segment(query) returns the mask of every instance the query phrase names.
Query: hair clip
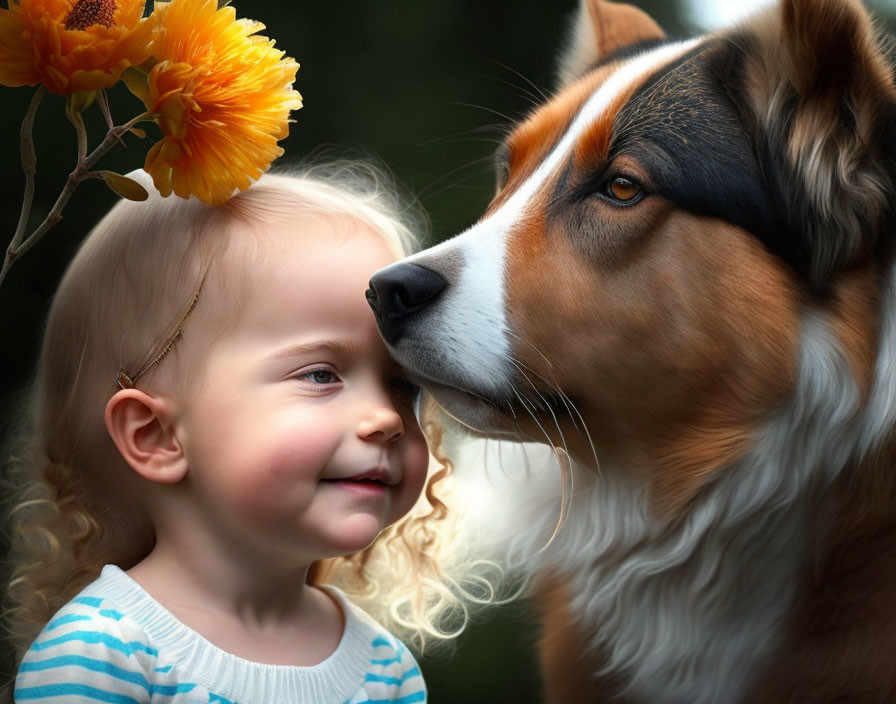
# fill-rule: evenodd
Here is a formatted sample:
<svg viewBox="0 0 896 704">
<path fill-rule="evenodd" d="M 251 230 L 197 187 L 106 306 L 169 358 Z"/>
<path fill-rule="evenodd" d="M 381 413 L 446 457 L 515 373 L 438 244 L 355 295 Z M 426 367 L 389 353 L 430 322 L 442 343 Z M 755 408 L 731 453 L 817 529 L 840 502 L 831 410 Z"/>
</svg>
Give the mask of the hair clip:
<svg viewBox="0 0 896 704">
<path fill-rule="evenodd" d="M 117 384 L 121 390 L 134 388 L 134 382 L 124 371 L 120 369 L 119 374 L 117 380 Z"/>
<path fill-rule="evenodd" d="M 175 327 L 172 334 L 166 337 L 161 344 L 156 346 L 156 350 L 160 349 L 147 364 L 145 364 L 137 374 L 130 376 L 121 368 L 117 380 L 118 387 L 123 390 L 133 388 L 138 380 L 161 361 L 168 354 L 182 334 L 183 327 L 188 317 L 195 308 L 199 297 L 208 275 L 207 270 L 197 289 Z"/>
</svg>

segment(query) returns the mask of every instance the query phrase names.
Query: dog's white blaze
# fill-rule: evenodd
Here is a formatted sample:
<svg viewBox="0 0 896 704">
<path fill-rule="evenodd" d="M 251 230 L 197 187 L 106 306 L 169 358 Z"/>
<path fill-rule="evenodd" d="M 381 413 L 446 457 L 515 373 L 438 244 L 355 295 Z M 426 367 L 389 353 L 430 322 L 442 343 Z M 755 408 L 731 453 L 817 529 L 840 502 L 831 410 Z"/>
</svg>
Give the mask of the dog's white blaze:
<svg viewBox="0 0 896 704">
<path fill-rule="evenodd" d="M 511 355 L 506 329 L 506 321 L 500 287 L 493 286 L 492 281 L 503 279 L 504 261 L 504 250 L 499 240 L 483 238 L 467 242 L 463 252 L 464 262 L 449 290 L 434 307 L 439 313 L 426 320 L 425 337 L 437 358 L 431 361 L 449 368 L 458 384 L 457 376 L 463 376 L 467 384 L 498 397 L 506 395 Z M 387 267 L 384 271 L 407 262 L 426 266 L 443 256 L 452 257 L 456 255 L 457 241 L 457 237 Z"/>
<path fill-rule="evenodd" d="M 463 291 L 464 310 L 466 317 L 452 315 L 457 302 L 452 299 L 441 315 L 449 329 L 455 331 L 455 339 L 465 348 L 456 363 L 463 366 L 476 386 L 499 397 L 507 394 L 507 377 L 511 370 L 506 361 L 511 357 L 509 341 L 505 333 L 506 319 L 502 302 L 499 297 L 500 290 L 491 285 L 494 280 L 503 278 L 504 262 L 504 249 L 498 240 L 482 237 L 464 250 L 464 265 L 458 274 L 456 290 Z"/>
<path fill-rule="evenodd" d="M 453 365 L 463 365 L 465 375 L 479 390 L 496 390 L 501 397 L 508 393 L 514 368 L 510 363 L 512 338 L 509 332 L 505 307 L 504 276 L 508 235 L 524 215 L 529 203 L 568 156 L 577 139 L 632 84 L 682 56 L 704 40 L 698 39 L 666 45 L 638 56 L 617 71 L 588 99 L 557 146 L 520 188 L 492 215 L 451 239 L 406 260 L 423 265 L 460 254 L 463 264 L 454 284 L 440 303 L 437 317 L 427 323 L 427 336 Z"/>
<path fill-rule="evenodd" d="M 507 233 L 523 216 L 530 201 L 544 185 L 546 181 L 568 157 L 577 140 L 614 102 L 628 87 L 684 55 L 704 40 L 698 39 L 667 45 L 640 55 L 611 75 L 586 102 L 555 149 L 539 166 L 529 179 L 490 217 L 475 226 L 461 237 L 472 235 L 481 229 L 486 229 L 490 237 L 494 233 L 503 238 Z"/>
</svg>

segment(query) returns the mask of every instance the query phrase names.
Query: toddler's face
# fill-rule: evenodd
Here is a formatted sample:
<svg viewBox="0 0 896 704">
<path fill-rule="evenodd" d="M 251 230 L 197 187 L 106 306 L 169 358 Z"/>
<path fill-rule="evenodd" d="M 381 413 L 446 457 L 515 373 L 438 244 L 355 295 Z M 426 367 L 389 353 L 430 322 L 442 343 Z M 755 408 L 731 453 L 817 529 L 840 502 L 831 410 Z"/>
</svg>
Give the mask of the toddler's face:
<svg viewBox="0 0 896 704">
<path fill-rule="evenodd" d="M 239 322 L 209 349 L 195 397 L 187 399 L 181 420 L 190 470 L 187 480 L 196 494 L 197 506 L 225 539 L 247 548 L 312 560 L 360 550 L 413 506 L 424 484 L 428 460 L 427 446 L 414 414 L 416 392 L 384 347 L 364 295 L 370 274 L 395 260 L 380 236 L 354 223 L 355 232 L 316 236 L 276 237 L 285 243 L 282 254 L 258 270 Z"/>
</svg>

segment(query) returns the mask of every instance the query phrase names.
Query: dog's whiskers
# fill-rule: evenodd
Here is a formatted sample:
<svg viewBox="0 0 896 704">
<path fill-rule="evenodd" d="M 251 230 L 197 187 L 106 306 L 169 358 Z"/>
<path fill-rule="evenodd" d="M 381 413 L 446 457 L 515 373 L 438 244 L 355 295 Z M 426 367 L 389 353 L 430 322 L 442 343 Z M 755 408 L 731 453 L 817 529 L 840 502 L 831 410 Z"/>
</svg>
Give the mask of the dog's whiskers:
<svg viewBox="0 0 896 704">
<path fill-rule="evenodd" d="M 438 193 L 442 192 L 443 188 L 433 191 L 437 186 L 441 186 L 458 173 L 478 165 L 483 165 L 487 164 L 489 169 L 493 168 L 493 161 L 491 155 L 470 161 L 447 172 L 441 175 L 433 181 L 427 186 L 421 189 L 417 195 L 419 199 L 430 197 Z M 472 174 L 463 178 L 468 179 L 478 176 L 486 171 L 486 169 L 481 169 Z M 449 186 L 456 185 L 460 181 L 455 181 L 447 185 Z"/>
<path fill-rule="evenodd" d="M 425 140 L 416 144 L 417 148 L 445 143 L 450 140 L 461 139 L 467 136 L 490 132 L 496 134 L 493 138 L 497 143 L 507 136 L 507 127 L 503 124 L 496 123 L 491 125 L 480 125 L 475 127 L 450 134 Z"/>
<path fill-rule="evenodd" d="M 514 123 L 515 119 L 500 112 L 494 109 L 484 106 L 471 103 L 459 102 L 455 102 L 451 104 L 463 107 L 468 107 L 483 110 L 498 116 L 510 123 Z"/>
<path fill-rule="evenodd" d="M 427 192 L 424 198 L 432 198 L 444 192 L 453 188 L 461 188 L 461 184 L 467 181 L 478 178 L 484 174 L 492 172 L 492 167 L 489 166 L 467 175 L 434 191 Z M 473 191 L 478 190 L 476 186 L 471 185 L 467 185 L 462 188 Z"/>
<path fill-rule="evenodd" d="M 594 442 L 583 416 L 576 406 L 555 380 L 549 380 L 515 359 L 510 360 L 515 364 L 521 365 L 547 385 L 554 395 L 562 400 L 567 409 L 575 427 L 578 428 L 576 417 L 581 424 L 581 428 L 589 444 L 594 461 L 594 472 L 600 475 L 600 463 Z M 555 367 L 551 361 L 535 345 L 509 330 L 505 330 L 505 333 L 527 346 L 543 359 L 552 373 Z"/>
<path fill-rule="evenodd" d="M 547 102 L 549 97 L 545 90 L 539 86 L 521 72 L 499 61 L 492 60 L 492 63 L 516 75 L 524 81 L 536 91 L 537 95 L 526 89 L 526 93 L 536 99 L 537 102 Z M 510 86 L 514 84 L 507 82 Z"/>
<path fill-rule="evenodd" d="M 492 76 L 492 79 L 517 91 L 519 91 L 516 96 L 526 100 L 530 103 L 530 107 L 537 107 L 542 101 L 542 99 L 531 91 L 508 80 Z"/>
<path fill-rule="evenodd" d="M 566 439 L 558 418 L 551 405 L 550 401 L 541 393 L 528 375 L 524 370 L 523 365 L 513 358 L 510 358 L 511 363 L 515 365 L 518 371 L 542 401 L 545 407 L 551 414 L 554 424 L 557 429 L 561 445 L 568 462 L 570 461 L 571 455 L 569 451 Z M 573 484 L 574 478 L 573 474 L 569 471 L 569 495 L 573 496 Z M 559 449 L 552 443 L 555 448 L 555 451 Z"/>
<path fill-rule="evenodd" d="M 566 519 L 568 512 L 569 497 L 571 496 L 571 486 L 568 492 L 567 483 L 572 484 L 572 473 L 569 467 L 564 465 L 548 433 L 535 414 L 529 407 L 523 395 L 513 385 L 512 389 L 520 403 L 530 414 L 537 425 L 544 435 L 549 445 L 555 449 L 555 453 L 561 472 L 561 503 L 557 521 L 553 531 L 547 542 L 538 550 L 534 553 L 533 557 L 547 549 L 554 541 Z M 569 460 L 569 455 L 566 451 L 565 456 Z"/>
</svg>

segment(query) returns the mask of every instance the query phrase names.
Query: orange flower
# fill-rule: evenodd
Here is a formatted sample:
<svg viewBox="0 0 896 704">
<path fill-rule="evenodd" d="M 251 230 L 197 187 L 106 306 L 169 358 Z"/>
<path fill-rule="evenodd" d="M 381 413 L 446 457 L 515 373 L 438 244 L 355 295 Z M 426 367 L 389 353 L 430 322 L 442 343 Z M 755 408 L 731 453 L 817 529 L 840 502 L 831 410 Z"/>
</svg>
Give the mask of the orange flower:
<svg viewBox="0 0 896 704">
<path fill-rule="evenodd" d="M 287 135 L 290 110 L 301 108 L 301 96 L 291 87 L 299 64 L 274 48 L 274 42 L 256 33 L 265 27 L 258 22 L 236 18 L 233 7 L 218 8 L 217 0 L 176 0 L 155 4 L 159 30 L 152 53 L 158 61 L 149 74 L 147 108 L 156 114 L 164 138 L 153 146 L 146 158 L 145 170 L 151 174 L 156 187 L 165 197 L 172 192 L 184 198 L 192 195 L 209 204 L 222 204 L 238 189 L 243 190 L 259 177 L 283 151 L 276 143 Z"/>
<path fill-rule="evenodd" d="M 152 24 L 142 18 L 145 0 L 10 0 L 8 9 L 0 9 L 0 85 L 15 86 L 43 84 L 52 92 L 65 95 L 80 91 L 93 91 L 113 85 L 130 65 L 140 65 L 149 58 L 152 38 Z"/>
</svg>

